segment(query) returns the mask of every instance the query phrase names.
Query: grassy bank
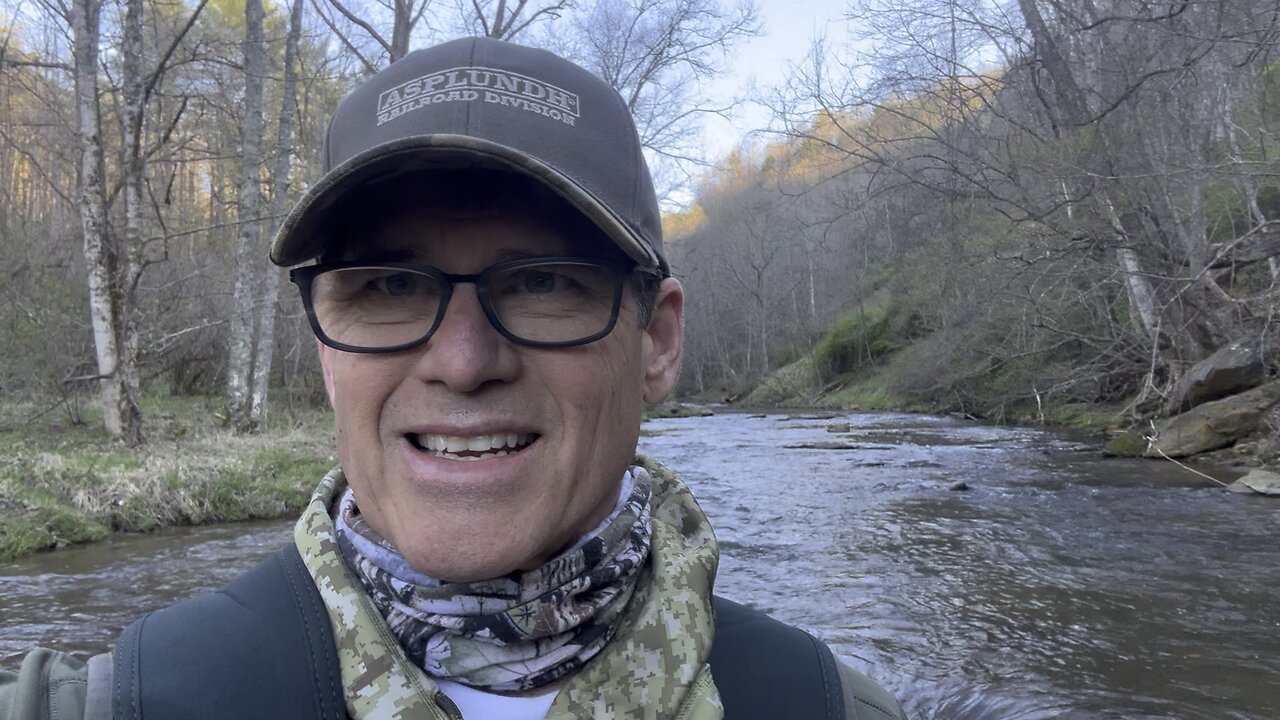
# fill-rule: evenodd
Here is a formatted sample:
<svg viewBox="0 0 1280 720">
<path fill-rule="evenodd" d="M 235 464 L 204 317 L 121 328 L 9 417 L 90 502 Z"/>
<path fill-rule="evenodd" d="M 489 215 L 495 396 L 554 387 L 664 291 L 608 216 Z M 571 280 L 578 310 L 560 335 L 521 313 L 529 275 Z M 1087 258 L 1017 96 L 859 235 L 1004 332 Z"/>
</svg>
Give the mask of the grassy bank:
<svg viewBox="0 0 1280 720">
<path fill-rule="evenodd" d="M 806 356 L 774 372 L 738 403 L 745 407 L 817 408 L 872 412 L 893 411 L 960 415 L 1004 423 L 1072 428 L 1102 433 L 1112 432 L 1121 425 L 1118 407 L 1047 401 L 1040 405 L 1026 400 L 1002 400 L 994 398 L 980 404 L 932 400 L 895 391 L 898 375 L 910 358 L 909 350 L 886 357 L 881 363 L 864 365 L 836 375 L 817 373 L 814 356 Z"/>
<path fill-rule="evenodd" d="M 1047 358 L 1024 358 L 998 362 L 973 349 L 981 339 L 971 339 L 961 348 L 939 331 L 926 332 L 917 313 L 892 300 L 887 293 L 878 293 L 865 303 L 841 315 L 827 332 L 795 361 L 772 372 L 738 403 L 747 407 L 795 407 L 871 411 L 902 411 L 960 415 L 1003 423 L 1041 425 L 1085 429 L 1098 432 L 1115 430 L 1122 425 L 1121 406 L 1084 402 L 1088 393 L 1040 392 L 1036 387 L 1071 387 L 1060 380 L 1074 371 L 1069 362 Z"/>
<path fill-rule="evenodd" d="M 161 527 L 295 516 L 320 477 L 335 463 L 328 414 L 320 408 L 278 412 L 263 432 L 241 437 L 224 428 L 218 416 L 220 402 L 213 398 L 161 396 L 144 400 L 148 445 L 132 451 L 105 437 L 91 411 L 78 423 L 69 414 L 38 403 L 0 404 L 0 446 L 7 450 L 0 458 L 0 561 L 35 551 L 100 540 L 115 532 L 147 532 Z"/>
</svg>

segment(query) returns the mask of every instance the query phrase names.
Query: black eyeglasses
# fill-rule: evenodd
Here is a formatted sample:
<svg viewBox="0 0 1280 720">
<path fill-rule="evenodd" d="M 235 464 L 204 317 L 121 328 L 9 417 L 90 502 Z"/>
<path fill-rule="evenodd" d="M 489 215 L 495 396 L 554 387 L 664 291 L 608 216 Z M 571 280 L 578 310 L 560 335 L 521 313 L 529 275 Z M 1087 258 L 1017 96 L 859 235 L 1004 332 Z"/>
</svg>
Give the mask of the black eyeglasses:
<svg viewBox="0 0 1280 720">
<path fill-rule="evenodd" d="M 298 286 L 311 327 L 320 341 L 338 350 L 357 353 L 382 353 L 410 349 L 426 342 L 440 325 L 456 283 L 474 283 L 479 301 L 491 325 L 513 343 L 538 347 L 568 347 L 588 344 L 607 336 L 616 324 L 625 282 L 632 272 L 658 272 L 641 269 L 632 270 L 612 261 L 581 257 L 539 257 L 497 263 L 476 274 L 449 274 L 431 266 L 408 263 L 378 263 L 356 262 L 326 263 L 291 270 L 289 279 Z"/>
</svg>

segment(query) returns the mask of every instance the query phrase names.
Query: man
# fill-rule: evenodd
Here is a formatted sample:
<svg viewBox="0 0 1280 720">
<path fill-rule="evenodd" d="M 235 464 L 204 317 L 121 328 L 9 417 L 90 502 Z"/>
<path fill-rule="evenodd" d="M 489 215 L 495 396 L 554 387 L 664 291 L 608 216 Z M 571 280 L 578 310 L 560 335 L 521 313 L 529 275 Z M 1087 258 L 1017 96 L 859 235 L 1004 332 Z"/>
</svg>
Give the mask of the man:
<svg viewBox="0 0 1280 720">
<path fill-rule="evenodd" d="M 94 657 L 86 669 L 65 656 L 39 650 L 7 684 L 12 715 L 105 717 L 538 718 L 903 717 L 895 700 L 808 635 L 711 595 L 718 555 L 712 528 L 685 486 L 667 468 L 635 454 L 643 405 L 664 400 L 676 382 L 681 357 L 683 290 L 666 265 L 655 194 L 626 105 L 608 85 L 551 53 L 486 39 L 463 39 L 411 54 L 354 89 L 337 110 L 325 141 L 325 175 L 289 214 L 272 250 L 273 261 L 292 270 L 319 348 L 341 465 L 323 480 L 295 529 L 295 543 L 225 588 L 143 618 L 126 629 L 112 655 Z"/>
</svg>

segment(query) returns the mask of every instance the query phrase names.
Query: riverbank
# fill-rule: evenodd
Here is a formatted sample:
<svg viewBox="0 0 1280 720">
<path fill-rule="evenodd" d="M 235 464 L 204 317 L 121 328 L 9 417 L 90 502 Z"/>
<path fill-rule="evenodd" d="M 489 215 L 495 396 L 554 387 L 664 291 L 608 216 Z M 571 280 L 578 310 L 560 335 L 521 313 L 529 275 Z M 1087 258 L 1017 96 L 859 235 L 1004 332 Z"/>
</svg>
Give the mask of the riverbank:
<svg viewBox="0 0 1280 720">
<path fill-rule="evenodd" d="M 217 398 L 163 396 L 144 399 L 149 443 L 142 449 L 130 450 L 104 436 L 88 410 L 82 416 L 33 404 L 0 405 L 0 446 L 7 448 L 0 460 L 0 561 L 42 550 L 101 540 L 116 532 L 145 532 L 164 527 L 290 517 L 299 513 L 319 479 L 335 462 L 328 412 L 318 407 L 279 411 L 262 433 L 238 436 L 222 426 Z"/>
<path fill-rule="evenodd" d="M 319 478 L 336 463 L 328 408 L 307 406 L 277 410 L 265 430 L 253 435 L 237 435 L 224 427 L 219 398 L 155 396 L 144 399 L 149 444 L 133 451 L 104 436 L 90 410 L 72 413 L 34 404 L 0 404 L 0 445 L 8 450 L 0 459 L 0 562 L 35 552 L 106 539 L 114 533 L 149 532 L 162 528 L 264 519 L 289 519 L 299 514 Z M 954 408 L 931 407 L 892 395 L 883 379 L 874 375 L 821 387 L 806 383 L 802 365 L 785 367 L 736 405 L 741 408 L 818 409 L 857 411 L 959 412 Z M 964 412 L 965 416 L 1011 424 L 1046 425 L 1087 431 L 1097 438 L 1100 446 L 1122 430 L 1114 408 L 1070 406 L 1042 409 L 1042 416 L 1008 413 L 998 418 Z M 710 411 L 697 405 L 669 404 L 650 409 L 645 419 L 702 416 Z M 1231 450 L 1197 458 L 1222 465 L 1248 466 L 1259 464 L 1256 457 Z"/>
<path fill-rule="evenodd" d="M 1011 401 L 983 405 L 975 403 L 930 401 L 894 392 L 893 376 L 897 365 L 892 359 L 880 366 L 868 367 L 823 380 L 815 369 L 813 357 L 808 356 L 781 368 L 767 377 L 750 392 L 734 402 L 745 408 L 794 408 L 873 412 L 884 411 L 954 415 L 1012 425 L 1039 425 L 1095 432 L 1101 437 L 1124 428 L 1125 422 L 1120 416 L 1121 407 L 1075 403 L 1064 404 Z"/>
<path fill-rule="evenodd" d="M 1280 718 L 1280 643 L 1269 608 L 1280 607 L 1274 568 L 1280 565 L 1280 544 L 1274 542 L 1274 505 L 1198 489 L 1195 479 L 1161 464 L 1105 460 L 1055 433 L 885 413 L 835 434 L 826 413 L 736 413 L 714 408 L 716 416 L 654 421 L 640 447 L 688 479 L 722 546 L 717 592 L 805 626 L 894 687 L 916 719 L 1005 718 L 1219 717 L 1226 697 L 1239 718 Z M 39 645 L 92 654 L 114 646 L 119 629 L 140 615 L 223 584 L 289 539 L 288 525 L 272 522 L 137 537 L 76 551 L 38 554 L 1 572 L 5 611 L 0 614 L 0 664 Z M 840 451 L 797 448 L 833 440 L 856 446 Z M 1179 658 L 1151 672 L 1148 658 Z M 958 480 L 969 484 L 967 493 L 949 490 Z"/>
<path fill-rule="evenodd" d="M 115 533 L 151 532 L 162 528 L 269 519 L 291 519 L 299 514 L 320 478 L 337 462 L 332 438 L 331 415 L 326 407 L 277 408 L 267 427 L 254 435 L 237 435 L 224 426 L 220 398 L 154 395 L 144 398 L 148 443 L 133 451 L 104 435 L 92 408 L 34 403 L 0 403 L 0 446 L 8 450 L 0 459 L 0 562 L 41 551 L 104 540 Z M 665 405 L 652 408 L 645 418 L 710 415 L 710 411 L 695 406 Z"/>
<path fill-rule="evenodd" d="M 1039 426 L 1086 433 L 1095 438 L 1105 455 L 1183 459 L 1236 470 L 1280 467 L 1280 411 L 1270 397 L 1280 393 L 1280 382 L 1264 383 L 1255 390 L 1204 403 L 1195 411 L 1172 417 L 1134 414 L 1127 404 L 1063 403 L 1033 393 L 1031 398 L 992 397 L 986 402 L 964 402 L 959 398 L 923 398 L 894 392 L 896 373 L 901 371 L 909 354 L 899 353 L 876 365 L 858 367 L 856 371 L 825 379 L 816 371 L 813 356 L 807 356 L 777 370 L 733 404 L 746 408 L 814 408 L 847 411 L 892 411 L 950 415 L 1011 425 Z"/>
</svg>

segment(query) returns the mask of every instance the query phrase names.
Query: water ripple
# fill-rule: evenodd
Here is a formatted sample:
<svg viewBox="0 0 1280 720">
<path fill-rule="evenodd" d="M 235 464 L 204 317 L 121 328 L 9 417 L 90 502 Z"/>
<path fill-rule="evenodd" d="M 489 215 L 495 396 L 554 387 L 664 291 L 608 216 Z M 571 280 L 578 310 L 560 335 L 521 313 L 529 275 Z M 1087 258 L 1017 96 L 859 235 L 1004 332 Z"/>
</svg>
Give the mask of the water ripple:
<svg viewBox="0 0 1280 720">
<path fill-rule="evenodd" d="M 1196 475 L 1163 463 L 1102 458 L 1079 441 L 1032 429 L 1012 429 L 942 418 L 887 413 L 753 416 L 722 413 L 713 417 L 652 421 L 641 448 L 681 473 L 714 523 L 723 553 L 717 591 L 819 634 L 855 667 L 871 674 L 902 699 L 913 718 L 928 720 L 1154 719 L 1275 720 L 1280 712 L 1280 503 L 1223 493 Z M 137 538 L 0 566 L 0 663 L 35 642 L 98 652 L 138 613 L 223 582 L 288 539 L 288 524 L 252 528 L 211 528 L 167 536 Z M 845 449 L 785 448 L 835 442 Z M 970 487 L 966 493 L 948 490 L 958 480 Z"/>
</svg>

